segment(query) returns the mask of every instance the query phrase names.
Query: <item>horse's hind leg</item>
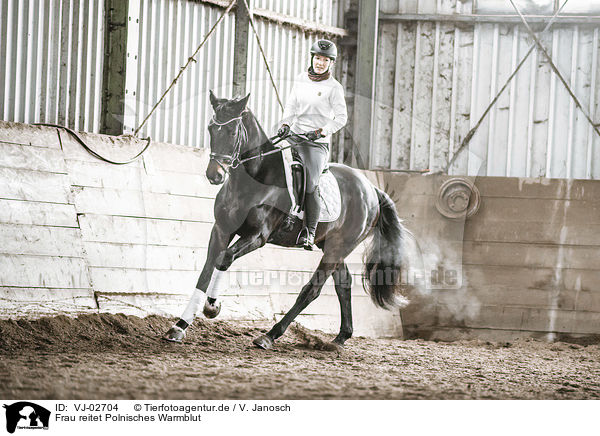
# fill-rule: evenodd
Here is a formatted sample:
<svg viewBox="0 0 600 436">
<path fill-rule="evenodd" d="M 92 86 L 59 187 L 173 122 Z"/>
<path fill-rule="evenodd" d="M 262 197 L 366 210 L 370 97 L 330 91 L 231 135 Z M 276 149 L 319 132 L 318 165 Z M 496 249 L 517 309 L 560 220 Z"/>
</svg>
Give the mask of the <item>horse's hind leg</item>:
<svg viewBox="0 0 600 436">
<path fill-rule="evenodd" d="M 304 286 L 292 308 L 286 314 L 268 333 L 257 338 L 252 342 L 259 347 L 266 349 L 271 348 L 275 340 L 281 336 L 289 326 L 292 321 L 313 301 L 319 296 L 322 288 L 328 278 L 337 267 L 336 263 L 328 263 L 323 259 L 320 263 L 318 268 L 313 275 L 308 283 Z"/>
<path fill-rule="evenodd" d="M 335 285 L 335 289 L 339 300 L 341 312 L 341 323 L 339 335 L 332 341 L 339 345 L 343 345 L 345 341 L 351 337 L 353 332 L 352 312 L 351 303 L 351 290 L 352 278 L 347 266 L 346 263 L 341 263 L 333 273 L 333 277 Z"/>
</svg>

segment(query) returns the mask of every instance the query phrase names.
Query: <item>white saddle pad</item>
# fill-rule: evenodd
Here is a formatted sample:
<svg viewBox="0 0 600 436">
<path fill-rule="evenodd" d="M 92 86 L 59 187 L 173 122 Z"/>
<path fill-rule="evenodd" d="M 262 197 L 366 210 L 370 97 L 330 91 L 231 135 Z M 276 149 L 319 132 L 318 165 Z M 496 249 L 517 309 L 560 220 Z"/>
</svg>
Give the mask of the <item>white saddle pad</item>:
<svg viewBox="0 0 600 436">
<path fill-rule="evenodd" d="M 331 222 L 335 221 L 339 218 L 341 211 L 341 196 L 338 181 L 330 171 L 327 171 L 321 175 L 319 183 L 319 193 L 321 204 L 321 208 L 319 222 Z"/>
</svg>

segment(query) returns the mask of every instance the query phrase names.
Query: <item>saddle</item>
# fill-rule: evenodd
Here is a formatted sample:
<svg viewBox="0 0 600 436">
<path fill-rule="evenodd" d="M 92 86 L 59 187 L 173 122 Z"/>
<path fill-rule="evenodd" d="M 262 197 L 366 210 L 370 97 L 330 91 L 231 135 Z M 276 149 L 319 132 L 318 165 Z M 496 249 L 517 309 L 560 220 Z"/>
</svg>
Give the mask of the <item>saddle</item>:
<svg viewBox="0 0 600 436">
<path fill-rule="evenodd" d="M 300 157 L 295 153 L 292 154 L 294 159 L 291 163 L 284 159 L 284 164 L 286 167 L 286 178 L 288 181 L 288 189 L 290 195 L 292 206 L 289 213 L 290 218 L 295 218 L 301 220 L 304 218 L 305 194 L 306 190 L 306 172 L 305 167 Z M 320 178 L 319 183 L 319 193 L 321 208 L 319 222 L 331 222 L 335 221 L 339 218 L 341 211 L 341 196 L 337 180 L 329 170 L 327 164 Z"/>
</svg>

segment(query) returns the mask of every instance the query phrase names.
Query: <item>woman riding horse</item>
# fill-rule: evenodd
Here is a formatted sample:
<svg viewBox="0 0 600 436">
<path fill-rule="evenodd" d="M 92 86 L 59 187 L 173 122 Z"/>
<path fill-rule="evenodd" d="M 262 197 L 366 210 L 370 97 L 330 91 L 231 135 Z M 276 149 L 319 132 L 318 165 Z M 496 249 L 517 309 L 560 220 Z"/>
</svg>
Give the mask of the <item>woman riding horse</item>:
<svg viewBox="0 0 600 436">
<path fill-rule="evenodd" d="M 214 207 L 215 222 L 212 229 L 205 263 L 189 302 L 179 319 L 164 336 L 166 341 L 181 342 L 204 302 L 203 314 L 208 318 L 215 318 L 221 310 L 220 292 L 227 290 L 226 272 L 237 259 L 260 248 L 269 243 L 285 247 L 296 247 L 299 228 L 292 230 L 285 223 L 291 206 L 282 151 L 266 134 L 247 105 L 250 96 L 231 100 L 216 97 L 211 91 L 209 95 L 214 115 L 208 126 L 210 137 L 210 159 L 205 175 L 212 184 L 223 185 L 216 197 Z M 319 265 L 310 279 L 302 288 L 293 306 L 267 333 L 254 339 L 253 343 L 262 348 L 270 348 L 294 320 L 320 293 L 327 279 L 332 275 L 341 310 L 340 330 L 332 345 L 341 346 L 352 334 L 351 286 L 352 276 L 345 259 L 366 238 L 372 235 L 372 241 L 365 253 L 364 286 L 376 305 L 388 309 L 402 307 L 408 302 L 403 295 L 412 288 L 401 280 L 401 273 L 407 266 L 405 243 L 411 236 L 400 220 L 390 197 L 371 183 L 361 172 L 341 164 L 331 164 L 329 170 L 339 185 L 341 206 L 340 216 L 333 222 L 322 223 L 317 229 L 316 245 L 324 252 Z M 306 245 L 310 246 L 315 236 L 315 228 L 319 217 L 317 192 L 318 180 L 327 159 L 329 137 L 346 123 L 346 111 L 341 85 L 329 76 L 331 62 L 336 56 L 334 43 L 322 40 L 313 46 L 313 63 L 308 75 L 301 75 L 295 85 L 287 110 L 291 125 L 278 133 L 283 135 L 292 129 L 309 140 L 300 140 L 298 154 L 308 168 L 309 190 L 314 194 L 307 211 Z"/>
<path fill-rule="evenodd" d="M 319 178 L 328 160 L 331 135 L 344 127 L 347 121 L 347 111 L 343 87 L 331 74 L 331 68 L 337 58 L 337 49 L 334 43 L 328 40 L 322 39 L 313 44 L 311 48 L 311 64 L 307 71 L 298 75 L 286 103 L 282 124 L 278 132 L 279 137 L 285 137 L 291 132 L 295 134 L 305 134 L 306 140 L 291 135 L 287 140 L 294 145 L 293 154 L 302 161 L 306 170 L 305 211 L 305 225 L 298 238 L 298 245 L 303 245 L 305 249 L 312 250 L 316 229 L 320 217 Z"/>
</svg>

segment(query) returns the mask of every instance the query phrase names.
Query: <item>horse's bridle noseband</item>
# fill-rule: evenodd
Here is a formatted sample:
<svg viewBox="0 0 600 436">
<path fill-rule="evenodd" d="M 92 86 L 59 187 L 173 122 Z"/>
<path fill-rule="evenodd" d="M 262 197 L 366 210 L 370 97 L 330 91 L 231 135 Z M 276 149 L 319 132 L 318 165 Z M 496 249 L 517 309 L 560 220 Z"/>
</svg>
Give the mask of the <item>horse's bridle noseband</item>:
<svg viewBox="0 0 600 436">
<path fill-rule="evenodd" d="M 231 155 L 212 152 L 210 154 L 210 159 L 213 160 L 227 173 L 229 172 L 226 165 L 233 169 L 237 168 L 241 163 L 239 158 L 242 146 L 248 140 L 248 136 L 246 128 L 243 122 L 243 116 L 246 111 L 244 111 L 237 117 L 235 117 L 227 121 L 223 122 L 218 121 L 215 114 L 208 125 L 216 125 L 220 127 L 224 126 L 233 122 L 237 122 L 235 129 L 235 141 L 233 153 Z"/>
</svg>

